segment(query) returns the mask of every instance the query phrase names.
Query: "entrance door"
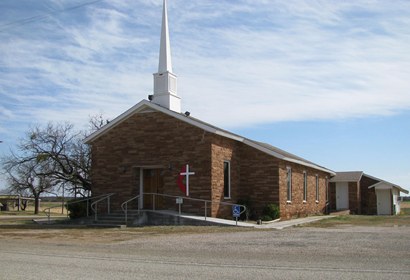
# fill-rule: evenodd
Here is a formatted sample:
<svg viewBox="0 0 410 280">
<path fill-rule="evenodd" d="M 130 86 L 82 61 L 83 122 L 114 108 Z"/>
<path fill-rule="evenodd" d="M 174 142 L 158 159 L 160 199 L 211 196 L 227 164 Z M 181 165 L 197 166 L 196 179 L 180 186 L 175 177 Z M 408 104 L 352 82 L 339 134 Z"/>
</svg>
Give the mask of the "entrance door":
<svg viewBox="0 0 410 280">
<path fill-rule="evenodd" d="M 391 215 L 391 194 L 389 189 L 386 190 L 382 189 L 377 190 L 376 188 L 377 206 L 377 214 L 380 215 Z"/>
<path fill-rule="evenodd" d="M 155 209 L 163 209 L 163 197 L 158 195 L 154 196 L 152 194 L 147 195 L 147 193 L 163 194 L 163 178 L 161 175 L 161 169 L 143 169 L 143 181 L 144 203 L 144 209 L 153 209 L 155 206 Z M 154 202 L 154 198 L 155 196 L 155 204 Z"/>
<path fill-rule="evenodd" d="M 336 183 L 336 210 L 344 210 L 349 209 L 348 183 L 346 182 L 339 182 L 341 183 Z"/>
</svg>

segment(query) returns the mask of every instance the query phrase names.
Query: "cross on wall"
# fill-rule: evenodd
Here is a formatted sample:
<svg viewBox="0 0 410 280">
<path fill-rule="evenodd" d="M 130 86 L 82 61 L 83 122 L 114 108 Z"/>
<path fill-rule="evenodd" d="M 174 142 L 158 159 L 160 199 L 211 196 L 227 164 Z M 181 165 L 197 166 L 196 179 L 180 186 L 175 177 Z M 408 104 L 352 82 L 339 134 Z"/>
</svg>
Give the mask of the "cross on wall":
<svg viewBox="0 0 410 280">
<path fill-rule="evenodd" d="M 184 166 L 181 173 L 180 172 L 180 176 L 185 176 L 186 188 L 186 196 L 189 196 L 189 176 L 194 175 L 195 175 L 195 172 L 190 172 L 189 168 L 189 164 L 186 164 L 185 168 Z"/>
</svg>

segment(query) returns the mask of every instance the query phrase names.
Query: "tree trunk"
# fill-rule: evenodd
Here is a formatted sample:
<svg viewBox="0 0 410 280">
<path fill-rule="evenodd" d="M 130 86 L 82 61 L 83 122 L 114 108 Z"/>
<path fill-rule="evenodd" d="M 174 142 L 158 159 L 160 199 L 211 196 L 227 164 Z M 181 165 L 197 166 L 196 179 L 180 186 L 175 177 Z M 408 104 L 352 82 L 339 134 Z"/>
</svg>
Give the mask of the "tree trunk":
<svg viewBox="0 0 410 280">
<path fill-rule="evenodd" d="M 40 197 L 39 195 L 34 197 L 35 199 L 35 205 L 34 214 L 39 214 L 40 202 Z"/>
</svg>

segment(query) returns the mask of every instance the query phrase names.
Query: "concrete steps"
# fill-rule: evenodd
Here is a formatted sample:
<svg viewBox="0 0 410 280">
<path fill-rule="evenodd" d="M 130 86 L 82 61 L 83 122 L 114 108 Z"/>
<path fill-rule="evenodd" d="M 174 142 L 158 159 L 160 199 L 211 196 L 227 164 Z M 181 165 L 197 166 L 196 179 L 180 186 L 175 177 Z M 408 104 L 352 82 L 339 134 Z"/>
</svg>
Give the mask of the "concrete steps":
<svg viewBox="0 0 410 280">
<path fill-rule="evenodd" d="M 92 222 L 87 225 L 88 227 L 101 228 L 126 228 L 129 223 L 135 219 L 139 217 L 138 211 L 128 211 L 128 224 L 125 220 L 125 214 L 121 211 L 114 211 L 113 213 L 98 216 L 98 221 L 92 220 Z"/>
</svg>

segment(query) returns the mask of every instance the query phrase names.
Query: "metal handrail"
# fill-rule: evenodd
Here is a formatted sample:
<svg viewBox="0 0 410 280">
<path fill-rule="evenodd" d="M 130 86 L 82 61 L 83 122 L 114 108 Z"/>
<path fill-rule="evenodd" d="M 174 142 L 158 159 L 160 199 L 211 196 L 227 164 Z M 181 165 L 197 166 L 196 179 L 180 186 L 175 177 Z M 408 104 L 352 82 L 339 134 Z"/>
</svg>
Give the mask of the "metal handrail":
<svg viewBox="0 0 410 280">
<path fill-rule="evenodd" d="M 99 198 L 105 196 L 105 195 L 106 194 L 95 197 L 89 197 L 84 199 L 72 201 L 67 201 L 64 203 L 64 207 L 66 207 L 66 209 L 69 204 L 73 204 L 80 203 L 86 201 L 87 201 L 86 215 L 88 218 L 89 214 L 89 200 Z M 46 215 L 48 219 L 48 223 L 50 223 L 51 211 L 51 209 L 58 208 L 62 207 L 59 205 L 57 206 L 49 207 L 43 210 L 43 211 Z M 68 209 L 67 208 L 67 218 L 69 215 Z"/>
<path fill-rule="evenodd" d="M 92 208 L 90 209 L 94 212 L 95 216 L 95 221 L 99 220 L 98 219 L 98 203 L 107 199 L 107 213 L 110 214 L 110 200 L 111 196 L 115 195 L 115 193 L 110 193 L 103 196 L 103 197 L 98 200 L 93 202 L 90 207 Z"/>
<path fill-rule="evenodd" d="M 127 215 L 128 217 L 128 203 L 134 200 L 139 198 L 141 196 L 139 195 L 136 196 L 126 201 L 121 204 L 121 207 L 125 215 L 125 222 L 127 225 L 128 220 Z M 138 204 L 138 215 L 139 213 L 139 209 L 140 211 L 139 205 L 139 201 Z"/>
<path fill-rule="evenodd" d="M 153 197 L 153 211 L 155 211 L 155 196 L 159 196 L 173 198 L 177 199 L 178 198 L 182 198 L 187 200 L 204 202 L 205 204 L 205 211 L 204 215 L 205 221 L 207 218 L 207 203 L 223 205 L 232 206 L 236 205 L 244 209 L 238 214 L 240 215 L 244 213 L 246 211 L 247 207 L 244 205 L 236 204 L 232 203 L 224 202 L 209 200 L 200 199 L 187 197 L 176 196 L 163 194 L 155 193 L 144 193 L 144 195 L 152 195 Z M 179 206 L 179 215 L 181 215 L 181 209 Z"/>
</svg>

